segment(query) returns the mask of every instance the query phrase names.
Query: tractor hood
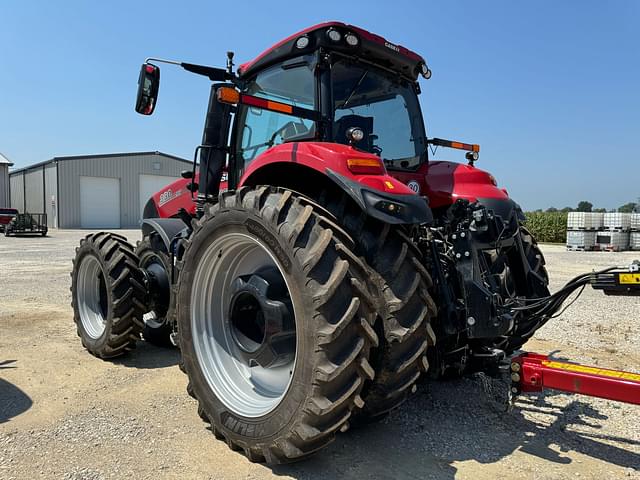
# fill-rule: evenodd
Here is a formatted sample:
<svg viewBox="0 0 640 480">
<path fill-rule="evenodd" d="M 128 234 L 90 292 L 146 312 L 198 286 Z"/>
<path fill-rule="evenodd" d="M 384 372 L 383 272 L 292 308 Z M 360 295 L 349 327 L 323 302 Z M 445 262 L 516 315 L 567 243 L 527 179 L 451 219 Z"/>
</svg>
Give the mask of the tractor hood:
<svg viewBox="0 0 640 480">
<path fill-rule="evenodd" d="M 506 190 L 498 187 L 495 178 L 488 172 L 469 165 L 446 161 L 432 161 L 427 164 L 423 164 L 417 171 L 393 170 L 389 173 L 405 184 L 415 192 L 428 197 L 431 208 L 449 207 L 459 199 L 465 199 L 473 202 L 485 199 L 508 200 L 509 196 Z"/>
</svg>

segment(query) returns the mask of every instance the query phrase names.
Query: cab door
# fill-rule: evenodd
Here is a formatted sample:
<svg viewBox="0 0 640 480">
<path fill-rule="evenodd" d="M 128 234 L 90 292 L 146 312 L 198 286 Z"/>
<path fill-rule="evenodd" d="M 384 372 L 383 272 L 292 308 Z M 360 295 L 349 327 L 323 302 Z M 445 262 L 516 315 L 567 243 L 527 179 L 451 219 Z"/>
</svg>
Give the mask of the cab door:
<svg viewBox="0 0 640 480">
<path fill-rule="evenodd" d="M 232 185 L 236 185 L 246 169 L 254 160 L 271 147 L 285 142 L 311 140 L 316 138 L 316 124 L 313 120 L 305 119 L 278 112 L 239 104 L 235 120 L 232 158 L 235 166 L 230 173 Z M 292 59 L 264 70 L 246 84 L 243 93 L 312 110 L 316 110 L 316 101 L 315 60 L 314 56 L 309 55 Z"/>
</svg>

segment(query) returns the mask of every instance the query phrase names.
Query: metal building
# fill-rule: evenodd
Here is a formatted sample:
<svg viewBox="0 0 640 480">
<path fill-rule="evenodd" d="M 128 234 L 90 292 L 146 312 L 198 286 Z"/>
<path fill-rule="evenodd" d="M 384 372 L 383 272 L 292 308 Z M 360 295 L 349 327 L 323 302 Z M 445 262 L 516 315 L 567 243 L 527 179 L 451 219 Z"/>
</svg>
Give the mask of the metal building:
<svg viewBox="0 0 640 480">
<path fill-rule="evenodd" d="M 130 153 L 59 157 L 27 167 L 10 172 L 11 206 L 21 212 L 47 213 L 48 227 L 55 228 L 136 228 L 141 221 L 144 205 L 152 194 L 180 177 L 181 170 L 190 169 L 191 161 L 160 152 L 138 152 Z"/>
<path fill-rule="evenodd" d="M 0 208 L 10 207 L 10 196 L 9 177 L 9 173 L 8 168 L 14 164 L 6 158 L 1 152 L 0 154 Z"/>
</svg>

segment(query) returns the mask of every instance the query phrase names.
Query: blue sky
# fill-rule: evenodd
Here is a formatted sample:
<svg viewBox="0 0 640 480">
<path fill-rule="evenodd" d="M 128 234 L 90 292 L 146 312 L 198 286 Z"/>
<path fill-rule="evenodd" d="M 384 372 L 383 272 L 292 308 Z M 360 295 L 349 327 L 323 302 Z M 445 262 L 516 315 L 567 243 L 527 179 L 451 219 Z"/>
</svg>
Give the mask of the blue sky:
<svg viewBox="0 0 640 480">
<path fill-rule="evenodd" d="M 342 20 L 375 32 L 424 55 L 433 71 L 432 80 L 422 82 L 421 100 L 429 135 L 482 144 L 478 167 L 491 171 L 525 209 L 572 206 L 584 199 L 609 209 L 640 197 L 640 22 L 640 1 L 539 1 L 535 2 L 419 1 L 371 2 L 367 1 L 277 2 L 179 2 L 71 1 L 59 2 L 4 0 L 0 4 L 0 150 L 19 167 L 60 155 L 158 150 L 190 158 L 200 140 L 208 93 L 208 80 L 165 66 L 157 112 L 151 117 L 138 116 L 133 109 L 139 64 L 149 55 L 222 66 L 226 50 L 235 50 L 237 62 L 247 61 L 275 42 L 306 26 L 330 19 Z M 463 161 L 463 153 L 440 148 L 437 158 Z"/>
</svg>

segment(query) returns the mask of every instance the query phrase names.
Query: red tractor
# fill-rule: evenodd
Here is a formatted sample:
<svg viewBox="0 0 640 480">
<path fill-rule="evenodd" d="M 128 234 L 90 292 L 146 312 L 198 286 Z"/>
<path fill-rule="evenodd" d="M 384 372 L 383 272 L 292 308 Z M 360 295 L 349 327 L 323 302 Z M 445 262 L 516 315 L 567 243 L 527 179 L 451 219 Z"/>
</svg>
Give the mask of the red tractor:
<svg viewBox="0 0 640 480">
<path fill-rule="evenodd" d="M 432 75 L 423 57 L 368 31 L 336 21 L 313 26 L 285 39 L 233 72 L 233 53 L 229 53 L 226 69 L 150 58 L 141 66 L 136 112 L 149 116 L 156 107 L 160 71 L 155 63 L 170 63 L 209 78 L 212 83 L 202 143 L 196 150 L 193 169 L 150 199 L 144 211 L 143 239 L 134 249 L 123 237 L 105 232 L 88 235 L 78 247 L 72 275 L 73 304 L 78 332 L 86 348 L 97 357 L 112 358 L 133 349 L 141 334 L 151 342 L 178 345 L 182 356 L 181 367 L 189 378 L 188 392 L 199 401 L 198 413 L 232 449 L 243 450 L 250 460 L 277 463 L 299 460 L 323 447 L 352 424 L 379 419 L 406 400 L 423 372 L 437 377 L 475 371 L 495 372 L 558 308 L 559 299 L 549 294 L 543 255 L 524 226 L 522 211 L 490 174 L 475 167 L 479 146 L 427 137 L 418 99 L 420 78 Z M 429 161 L 429 145 L 465 149 L 467 164 Z"/>
</svg>

